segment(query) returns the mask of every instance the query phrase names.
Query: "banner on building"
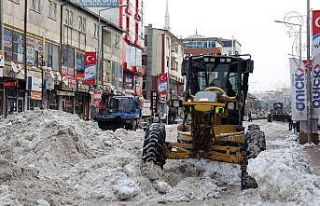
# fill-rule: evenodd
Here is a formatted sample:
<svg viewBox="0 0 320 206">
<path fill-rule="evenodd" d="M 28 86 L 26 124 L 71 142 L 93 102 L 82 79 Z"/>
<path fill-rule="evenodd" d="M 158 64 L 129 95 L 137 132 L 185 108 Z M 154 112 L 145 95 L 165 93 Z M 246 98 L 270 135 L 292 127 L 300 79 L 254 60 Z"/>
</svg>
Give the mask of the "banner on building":
<svg viewBox="0 0 320 206">
<path fill-rule="evenodd" d="M 312 100 L 313 112 L 312 117 L 315 118 L 319 118 L 320 112 L 320 67 L 319 69 L 320 61 L 320 10 L 314 10 L 312 16 L 312 24 L 313 32 L 312 30 L 313 36 L 313 60 L 312 69 L 313 67 L 312 74 Z"/>
<path fill-rule="evenodd" d="M 36 91 L 41 92 L 42 90 L 42 76 L 40 72 L 30 71 L 28 71 L 27 74 L 28 77 L 27 82 L 27 88 L 25 88 L 29 91 Z"/>
<path fill-rule="evenodd" d="M 85 52 L 85 60 L 84 64 L 85 68 L 85 73 L 83 81 L 82 79 L 83 84 L 90 85 L 94 85 L 96 82 L 96 77 L 97 63 L 97 59 L 96 52 Z"/>
<path fill-rule="evenodd" d="M 119 7 L 119 3 L 118 0 L 71 0 L 74 2 L 81 5 L 81 6 L 88 7 Z"/>
<path fill-rule="evenodd" d="M 4 56 L 4 51 L 2 50 L 0 50 L 0 77 L 3 77 L 3 71 L 5 63 Z"/>
<path fill-rule="evenodd" d="M 159 77 L 158 84 L 158 94 L 161 96 L 166 96 L 167 92 L 167 85 L 168 87 L 167 79 L 168 81 L 167 73 L 161 73 Z"/>
<path fill-rule="evenodd" d="M 298 59 L 294 58 L 290 58 L 289 60 L 290 66 L 291 87 L 292 99 L 292 120 L 295 121 L 306 121 L 307 119 L 307 91 L 305 71 L 305 66 L 303 62 L 302 62 Z"/>
</svg>

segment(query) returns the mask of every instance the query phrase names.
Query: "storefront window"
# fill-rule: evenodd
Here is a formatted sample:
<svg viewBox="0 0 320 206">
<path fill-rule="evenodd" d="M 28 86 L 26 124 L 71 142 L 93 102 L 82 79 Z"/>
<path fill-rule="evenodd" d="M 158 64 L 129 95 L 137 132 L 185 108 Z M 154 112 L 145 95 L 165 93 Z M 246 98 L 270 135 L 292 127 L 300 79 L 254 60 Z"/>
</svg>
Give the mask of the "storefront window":
<svg viewBox="0 0 320 206">
<path fill-rule="evenodd" d="M 24 44 L 23 35 L 19 33 L 10 31 L 11 30 L 4 29 L 4 43 L 5 57 L 6 61 L 13 61 L 17 63 L 23 63 L 24 55 L 24 51 L 23 46 Z"/>
<path fill-rule="evenodd" d="M 27 40 L 27 64 L 31 66 L 35 66 L 40 67 L 42 66 L 42 61 L 43 49 L 42 44 L 43 44 L 41 40 L 36 39 L 28 37 Z"/>
<path fill-rule="evenodd" d="M 19 63 L 23 63 L 24 55 L 24 49 L 23 45 L 24 45 L 23 35 L 19 33 L 13 32 L 12 44 L 13 60 L 15 62 Z"/>
<path fill-rule="evenodd" d="M 12 32 L 6 29 L 4 29 L 4 43 L 5 59 L 7 61 L 12 61 Z"/>
<path fill-rule="evenodd" d="M 76 59 L 76 68 L 77 72 L 84 72 L 84 54 L 80 52 L 77 52 Z"/>
<path fill-rule="evenodd" d="M 55 45 L 48 43 L 46 43 L 46 51 L 45 62 L 46 66 L 50 67 L 54 69 L 58 69 L 59 67 L 59 47 Z"/>
</svg>

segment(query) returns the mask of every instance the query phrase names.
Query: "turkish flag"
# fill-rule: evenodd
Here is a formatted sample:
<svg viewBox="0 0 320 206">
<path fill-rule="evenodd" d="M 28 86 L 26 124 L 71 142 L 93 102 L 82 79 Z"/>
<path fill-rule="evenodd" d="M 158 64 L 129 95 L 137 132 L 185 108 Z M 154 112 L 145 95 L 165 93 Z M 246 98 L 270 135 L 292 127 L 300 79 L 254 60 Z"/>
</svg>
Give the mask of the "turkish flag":
<svg viewBox="0 0 320 206">
<path fill-rule="evenodd" d="M 85 66 L 92 65 L 96 65 L 97 61 L 97 59 L 96 52 L 90 52 L 86 51 L 85 54 Z"/>
<path fill-rule="evenodd" d="M 312 13 L 312 24 L 313 32 L 313 36 L 320 35 L 320 10 L 314 10 Z"/>
<path fill-rule="evenodd" d="M 161 73 L 159 78 L 160 82 L 166 82 L 168 77 L 167 78 L 167 73 Z"/>
</svg>

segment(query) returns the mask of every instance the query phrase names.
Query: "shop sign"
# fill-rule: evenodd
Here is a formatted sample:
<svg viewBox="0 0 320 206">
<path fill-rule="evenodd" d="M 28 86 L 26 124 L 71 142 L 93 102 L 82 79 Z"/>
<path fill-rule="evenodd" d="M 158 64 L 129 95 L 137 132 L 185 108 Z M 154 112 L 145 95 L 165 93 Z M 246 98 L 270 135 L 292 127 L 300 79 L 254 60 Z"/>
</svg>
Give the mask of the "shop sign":
<svg viewBox="0 0 320 206">
<path fill-rule="evenodd" d="M 28 71 L 28 79 L 27 83 L 28 88 L 26 89 L 33 91 L 37 91 L 41 92 L 42 90 L 42 78 L 41 73 L 38 72 Z"/>
<path fill-rule="evenodd" d="M 128 73 L 125 77 L 125 88 L 131 89 L 132 87 L 133 89 L 133 76 L 132 75 L 128 75 Z"/>
<path fill-rule="evenodd" d="M 94 85 L 96 82 L 96 75 L 97 63 L 97 59 L 96 52 L 85 52 L 85 73 L 83 81 L 83 84 L 92 85 Z"/>
<path fill-rule="evenodd" d="M 158 87 L 158 91 L 159 95 L 164 96 L 162 95 L 166 95 L 167 91 L 167 82 L 161 82 L 163 83 L 159 83 Z"/>
<path fill-rule="evenodd" d="M 18 80 L 9 80 L 11 81 L 7 81 L 3 82 L 3 86 L 6 87 L 18 87 Z"/>
<path fill-rule="evenodd" d="M 48 78 L 46 81 L 46 90 L 52 91 L 53 89 L 54 91 L 54 80 L 52 78 Z"/>
<path fill-rule="evenodd" d="M 38 91 L 31 91 L 31 99 L 36 100 L 42 100 L 42 93 Z"/>
<path fill-rule="evenodd" d="M 75 92 L 63 91 L 57 90 L 57 95 L 60 96 L 75 96 Z"/>
</svg>

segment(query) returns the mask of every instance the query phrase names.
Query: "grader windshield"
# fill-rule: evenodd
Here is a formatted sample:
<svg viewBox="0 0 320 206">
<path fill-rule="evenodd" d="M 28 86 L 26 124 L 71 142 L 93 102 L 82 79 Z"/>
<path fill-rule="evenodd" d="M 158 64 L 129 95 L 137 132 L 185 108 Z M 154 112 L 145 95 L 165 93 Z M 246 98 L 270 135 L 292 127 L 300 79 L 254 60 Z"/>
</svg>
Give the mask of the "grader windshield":
<svg viewBox="0 0 320 206">
<path fill-rule="evenodd" d="M 199 56 L 197 57 L 187 57 L 185 61 L 185 70 L 188 81 L 187 86 L 188 91 L 191 95 L 195 95 L 198 91 L 202 91 L 209 87 L 218 87 L 224 90 L 228 96 L 235 97 L 240 90 L 246 90 L 247 84 L 247 74 L 252 71 L 252 61 L 249 59 L 244 60 L 240 58 L 223 56 Z"/>
</svg>

